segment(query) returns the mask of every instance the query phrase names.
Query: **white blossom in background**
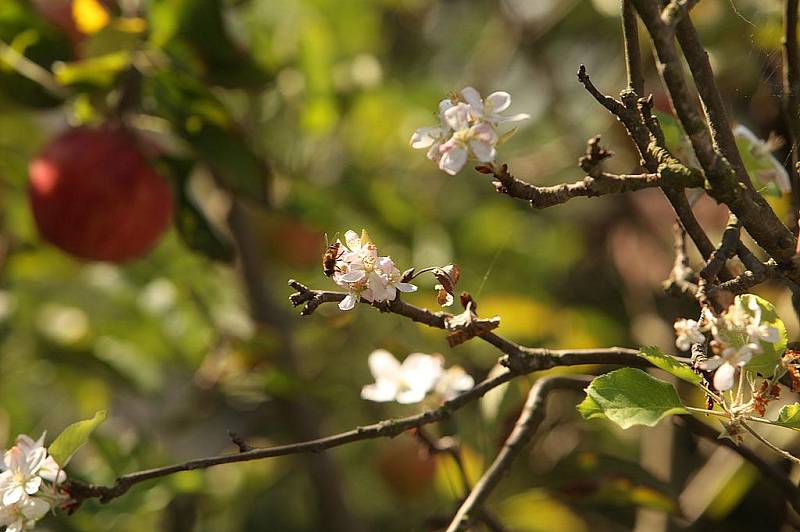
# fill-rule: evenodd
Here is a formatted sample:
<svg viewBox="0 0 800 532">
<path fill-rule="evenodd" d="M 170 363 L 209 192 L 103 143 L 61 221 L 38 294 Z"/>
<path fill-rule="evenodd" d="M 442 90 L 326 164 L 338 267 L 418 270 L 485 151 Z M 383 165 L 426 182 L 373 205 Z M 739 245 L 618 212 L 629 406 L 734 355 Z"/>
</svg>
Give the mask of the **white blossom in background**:
<svg viewBox="0 0 800 532">
<path fill-rule="evenodd" d="M 403 404 L 417 403 L 423 400 L 428 393 L 433 389 L 443 372 L 443 360 L 441 356 L 434 356 L 421 353 L 411 353 L 401 364 L 389 351 L 382 349 L 374 350 L 369 356 L 368 361 L 370 370 L 376 383 L 364 386 L 361 393 L 362 398 L 373 401 L 380 402 L 396 401 Z"/>
<path fill-rule="evenodd" d="M 402 274 L 389 256 L 379 257 L 377 248 L 364 229 L 360 235 L 354 231 L 346 231 L 344 242 L 338 241 L 343 250 L 337 258 L 333 280 L 340 286 L 348 290 L 348 294 L 339 304 L 340 310 L 349 310 L 355 307 L 361 298 L 370 302 L 393 301 L 396 297 L 398 292 L 412 292 L 417 290 L 416 286 L 402 281 Z"/>
<path fill-rule="evenodd" d="M 452 366 L 443 373 L 436 384 L 434 391 L 438 395 L 445 401 L 451 400 L 462 393 L 471 389 L 474 385 L 474 380 L 461 366 Z"/>
<path fill-rule="evenodd" d="M 733 388 L 737 371 L 751 360 L 756 355 L 763 353 L 765 344 L 771 344 L 780 341 L 780 333 L 776 327 L 763 322 L 762 310 L 755 298 L 750 296 L 748 304 L 742 296 L 737 296 L 731 306 L 718 317 L 709 311 L 703 314 L 702 325 L 694 320 L 682 319 L 675 322 L 676 344 L 679 349 L 689 349 L 692 343 L 701 343 L 706 341 L 703 332 L 709 331 L 712 337 L 711 348 L 714 356 L 697 364 L 701 369 L 714 372 L 713 382 L 716 389 L 720 391 L 726 391 Z"/>
<path fill-rule="evenodd" d="M 529 118 L 529 114 L 502 115 L 511 105 L 511 96 L 506 92 L 494 92 L 484 100 L 475 88 L 467 87 L 460 92 L 440 101 L 438 114 L 439 124 L 435 126 L 419 128 L 413 134 L 410 141 L 411 146 L 416 149 L 428 148 L 427 157 L 437 163 L 440 169 L 451 175 L 458 173 L 470 158 L 486 163 L 494 162 L 496 154 L 496 147 L 501 138 L 496 129 L 502 124 L 519 121 Z"/>
<path fill-rule="evenodd" d="M 66 480 L 66 476 L 44 446 L 44 435 L 37 440 L 21 434 L 16 440 L 15 445 L 4 453 L 0 477 L 0 526 L 6 526 L 6 532 L 19 532 L 33 529 L 38 521 L 48 513 L 53 507 L 65 498 L 57 492 L 57 486 Z"/>
<path fill-rule="evenodd" d="M 757 168 L 752 169 L 759 181 L 766 183 L 774 183 L 778 190 L 783 194 L 791 193 L 791 185 L 789 176 L 784 166 L 772 153 L 784 145 L 784 140 L 772 133 L 766 141 L 760 138 L 748 128 L 740 124 L 733 129 L 734 136 L 745 145 L 746 150 L 753 158 Z"/>
<path fill-rule="evenodd" d="M 675 322 L 674 326 L 676 337 L 676 344 L 677 348 L 683 351 L 689 350 L 694 343 L 705 343 L 705 337 L 699 324 L 696 320 L 688 319 L 680 319 Z"/>
<path fill-rule="evenodd" d="M 368 359 L 369 368 L 376 382 L 362 387 L 361 398 L 372 401 L 381 402 L 395 401 L 402 404 L 420 403 L 429 393 L 434 393 L 442 400 L 446 401 L 474 387 L 474 381 L 460 366 L 453 366 L 445 371 L 443 356 L 436 354 L 412 353 L 401 363 L 387 350 L 379 349 L 372 352 Z"/>
</svg>

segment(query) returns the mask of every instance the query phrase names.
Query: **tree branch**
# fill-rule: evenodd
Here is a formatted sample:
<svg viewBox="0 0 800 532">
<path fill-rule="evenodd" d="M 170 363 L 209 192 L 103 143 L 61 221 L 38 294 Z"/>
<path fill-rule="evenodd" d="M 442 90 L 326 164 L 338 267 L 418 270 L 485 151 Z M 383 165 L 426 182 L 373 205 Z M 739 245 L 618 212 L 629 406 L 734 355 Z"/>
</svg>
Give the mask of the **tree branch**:
<svg viewBox="0 0 800 532">
<path fill-rule="evenodd" d="M 591 382 L 591 377 L 548 377 L 537 380 L 529 393 L 521 414 L 513 430 L 492 464 L 486 471 L 459 508 L 446 532 L 454 532 L 466 529 L 473 515 L 479 512 L 482 505 L 512 465 L 513 461 L 525 447 L 545 416 L 544 408 L 546 400 L 550 392 L 557 389 L 567 389 L 579 391 Z"/>
<path fill-rule="evenodd" d="M 798 176 L 798 142 L 800 138 L 800 62 L 797 31 L 798 19 L 798 0 L 785 0 L 783 50 L 783 89 L 782 100 L 790 144 L 791 164 L 789 171 L 792 187 L 792 194 L 793 218 L 797 218 L 800 207 L 800 180 Z"/>
</svg>

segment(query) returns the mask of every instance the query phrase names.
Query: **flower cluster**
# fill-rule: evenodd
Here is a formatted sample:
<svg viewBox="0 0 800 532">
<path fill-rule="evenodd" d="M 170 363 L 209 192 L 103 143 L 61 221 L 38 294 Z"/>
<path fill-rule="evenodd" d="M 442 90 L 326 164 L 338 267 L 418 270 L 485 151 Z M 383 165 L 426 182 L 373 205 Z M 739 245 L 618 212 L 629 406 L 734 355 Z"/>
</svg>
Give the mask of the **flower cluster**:
<svg viewBox="0 0 800 532">
<path fill-rule="evenodd" d="M 712 339 L 710 346 L 714 356 L 699 363 L 701 369 L 715 372 L 713 381 L 716 389 L 720 391 L 730 390 L 734 384 L 736 371 L 750 361 L 752 357 L 763 352 L 765 344 L 771 344 L 780 341 L 780 334 L 777 328 L 764 322 L 761 308 L 756 298 L 751 296 L 746 299 L 738 295 L 732 305 L 718 317 L 709 311 L 705 311 L 700 322 L 686 319 L 678 320 L 674 325 L 677 337 L 676 346 L 683 350 L 689 349 L 692 343 L 701 343 L 705 341 L 705 334 L 710 332 Z"/>
<path fill-rule="evenodd" d="M 19 532 L 33 529 L 37 521 L 43 517 L 56 505 L 64 500 L 57 487 L 67 479 L 65 474 L 43 446 L 44 435 L 35 441 L 26 435 L 20 435 L 16 440 L 15 445 L 5 452 L 0 480 L 0 526 L 5 526 L 5 532 Z"/>
<path fill-rule="evenodd" d="M 411 353 L 401 364 L 388 350 L 379 349 L 372 352 L 368 359 L 370 370 L 375 380 L 375 383 L 364 386 L 361 393 L 363 399 L 379 402 L 396 401 L 403 404 L 419 403 L 432 391 L 441 401 L 447 401 L 474 387 L 474 380 L 460 366 L 453 366 L 445 370 L 443 356 L 436 354 Z"/>
<path fill-rule="evenodd" d="M 416 149 L 428 148 L 427 157 L 438 164 L 439 168 L 451 175 L 458 173 L 470 157 L 485 163 L 494 162 L 497 144 L 501 139 L 497 132 L 497 128 L 500 124 L 519 121 L 529 118 L 529 114 L 519 114 L 508 116 L 502 114 L 511 105 L 511 96 L 506 92 L 494 92 L 484 100 L 475 88 L 467 87 L 460 92 L 440 101 L 438 113 L 439 125 L 417 129 L 410 140 L 411 146 Z"/>
<path fill-rule="evenodd" d="M 346 231 L 344 242 L 337 241 L 336 249 L 343 248 L 335 259 L 335 267 L 332 277 L 337 284 L 347 290 L 348 294 L 339 304 L 340 310 L 349 310 L 355 307 L 361 298 L 371 302 L 392 301 L 396 298 L 398 290 L 402 292 L 415 292 L 418 287 L 402 281 L 402 274 L 389 256 L 379 256 L 377 248 L 364 229 L 360 236 L 354 231 Z"/>
</svg>

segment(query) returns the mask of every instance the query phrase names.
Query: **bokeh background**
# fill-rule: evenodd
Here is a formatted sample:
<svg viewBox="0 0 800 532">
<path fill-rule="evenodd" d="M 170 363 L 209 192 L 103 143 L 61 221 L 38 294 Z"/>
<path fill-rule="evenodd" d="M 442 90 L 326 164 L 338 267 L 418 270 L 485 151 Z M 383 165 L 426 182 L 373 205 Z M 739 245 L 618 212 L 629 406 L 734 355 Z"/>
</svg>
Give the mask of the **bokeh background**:
<svg viewBox="0 0 800 532">
<path fill-rule="evenodd" d="M 457 262 L 462 268 L 461 288 L 475 295 L 482 314 L 502 316 L 501 334 L 526 345 L 556 347 L 672 345 L 671 321 L 697 312 L 693 305 L 665 296 L 661 285 L 672 265 L 672 214 L 658 191 L 584 199 L 539 212 L 495 192 L 487 177 L 468 169 L 451 178 L 407 145 L 414 128 L 432 124 L 438 99 L 469 84 L 485 93 L 505 89 L 513 95 L 512 110 L 533 116 L 498 153 L 517 176 L 540 185 L 582 178 L 576 163 L 588 138 L 598 133 L 617 156 L 606 164 L 611 171 L 634 172 L 638 162 L 621 127 L 582 90 L 574 74 L 583 62 L 600 90 L 613 94 L 625 86 L 617 0 L 234 0 L 109 0 L 70 11 L 69 0 L 1 0 L 0 40 L 49 71 L 67 95 L 58 98 L 20 75 L 0 57 L 0 445 L 20 433 L 56 435 L 67 424 L 108 408 L 111 417 L 69 466 L 73 478 L 110 483 L 118 474 L 235 449 L 226 432 L 231 430 L 262 446 L 286 443 L 418 411 L 419 407 L 367 403 L 359 398 L 360 387 L 372 380 L 365 361 L 372 350 L 383 346 L 402 358 L 412 352 L 440 352 L 481 380 L 494 366 L 498 353 L 478 340 L 450 350 L 442 333 L 366 307 L 343 314 L 332 305 L 305 319 L 287 303 L 289 277 L 317 288 L 335 288 L 319 269 L 326 237 L 364 228 L 401 269 Z M 511 531 L 666 530 L 664 515 L 680 515 L 697 530 L 774 530 L 784 518 L 780 496 L 737 456 L 696 441 L 670 426 L 622 432 L 601 421 L 581 422 L 574 409 L 576 395 L 565 394 L 551 404 L 545 425 L 491 499 L 490 508 Z M 89 501 L 73 516 L 48 517 L 40 527 L 55 531 L 188 531 L 435 530 L 454 510 L 464 487 L 448 456 L 426 457 L 411 437 L 356 443 L 317 457 L 287 457 L 186 473 L 140 486 L 106 506 Z M 152 142 L 192 163 L 184 175 L 169 174 L 176 187 L 186 187 L 218 234 L 212 245 L 187 230 L 170 229 L 150 255 L 125 265 L 78 261 L 38 237 L 27 198 L 27 165 L 48 140 L 69 125 L 101 123 L 114 113 Z M 734 118 L 763 136 L 784 128 L 780 114 L 780 1 L 703 0 L 693 13 Z M 534 375 L 462 411 L 435 432 L 458 435 L 473 479 L 489 464 L 513 422 Z M 715 241 L 726 223 L 727 213 L 705 197 L 694 208 Z M 799 329 L 786 291 L 766 285 L 759 293 L 776 303 L 794 340 Z M 648 87 L 663 110 L 669 109 L 650 57 L 645 56 Z M 421 290 L 406 300 L 433 309 L 433 279 L 421 277 Z M 238 248 L 235 262 L 218 261 L 227 246 Z M 771 200 L 782 216 L 788 214 L 783 200 Z"/>
</svg>

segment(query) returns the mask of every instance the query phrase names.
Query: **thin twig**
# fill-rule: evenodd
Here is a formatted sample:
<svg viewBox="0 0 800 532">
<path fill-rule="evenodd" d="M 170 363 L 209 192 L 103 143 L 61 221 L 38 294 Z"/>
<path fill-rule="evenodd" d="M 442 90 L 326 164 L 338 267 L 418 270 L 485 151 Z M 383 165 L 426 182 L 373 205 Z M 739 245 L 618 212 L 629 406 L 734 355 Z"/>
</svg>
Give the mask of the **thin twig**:
<svg viewBox="0 0 800 532">
<path fill-rule="evenodd" d="M 622 24 L 627 78 L 628 82 L 628 87 L 641 97 L 644 96 L 644 77 L 642 72 L 638 34 L 638 21 L 634 7 L 630 0 L 622 0 Z"/>
<path fill-rule="evenodd" d="M 48 70 L 28 58 L 0 39 L 0 62 L 5 63 L 21 75 L 36 83 L 56 97 L 62 99 L 69 96 L 69 91 L 57 81 L 54 75 Z"/>
<path fill-rule="evenodd" d="M 473 514 L 477 513 L 490 494 L 510 468 L 514 460 L 527 444 L 545 416 L 544 407 L 549 393 L 554 390 L 559 389 L 581 390 L 591 381 L 591 377 L 572 377 L 561 376 L 541 378 L 537 381 L 529 393 L 526 402 L 513 430 L 492 464 L 477 483 L 456 513 L 446 532 L 454 532 L 466 529 Z"/>
<path fill-rule="evenodd" d="M 745 445 L 739 445 L 727 438 L 720 438 L 719 432 L 692 416 L 674 416 L 673 421 L 680 426 L 684 427 L 692 433 L 709 441 L 732 450 L 754 465 L 764 477 L 771 480 L 780 490 L 787 501 L 796 511 L 800 511 L 800 490 L 783 471 L 764 459 L 757 453 Z"/>
<path fill-rule="evenodd" d="M 800 458 L 796 457 L 790 453 L 782 449 L 768 440 L 746 424 L 745 422 L 741 422 L 741 426 L 751 433 L 755 438 L 768 447 L 785 458 L 796 464 L 800 464 Z"/>
</svg>

